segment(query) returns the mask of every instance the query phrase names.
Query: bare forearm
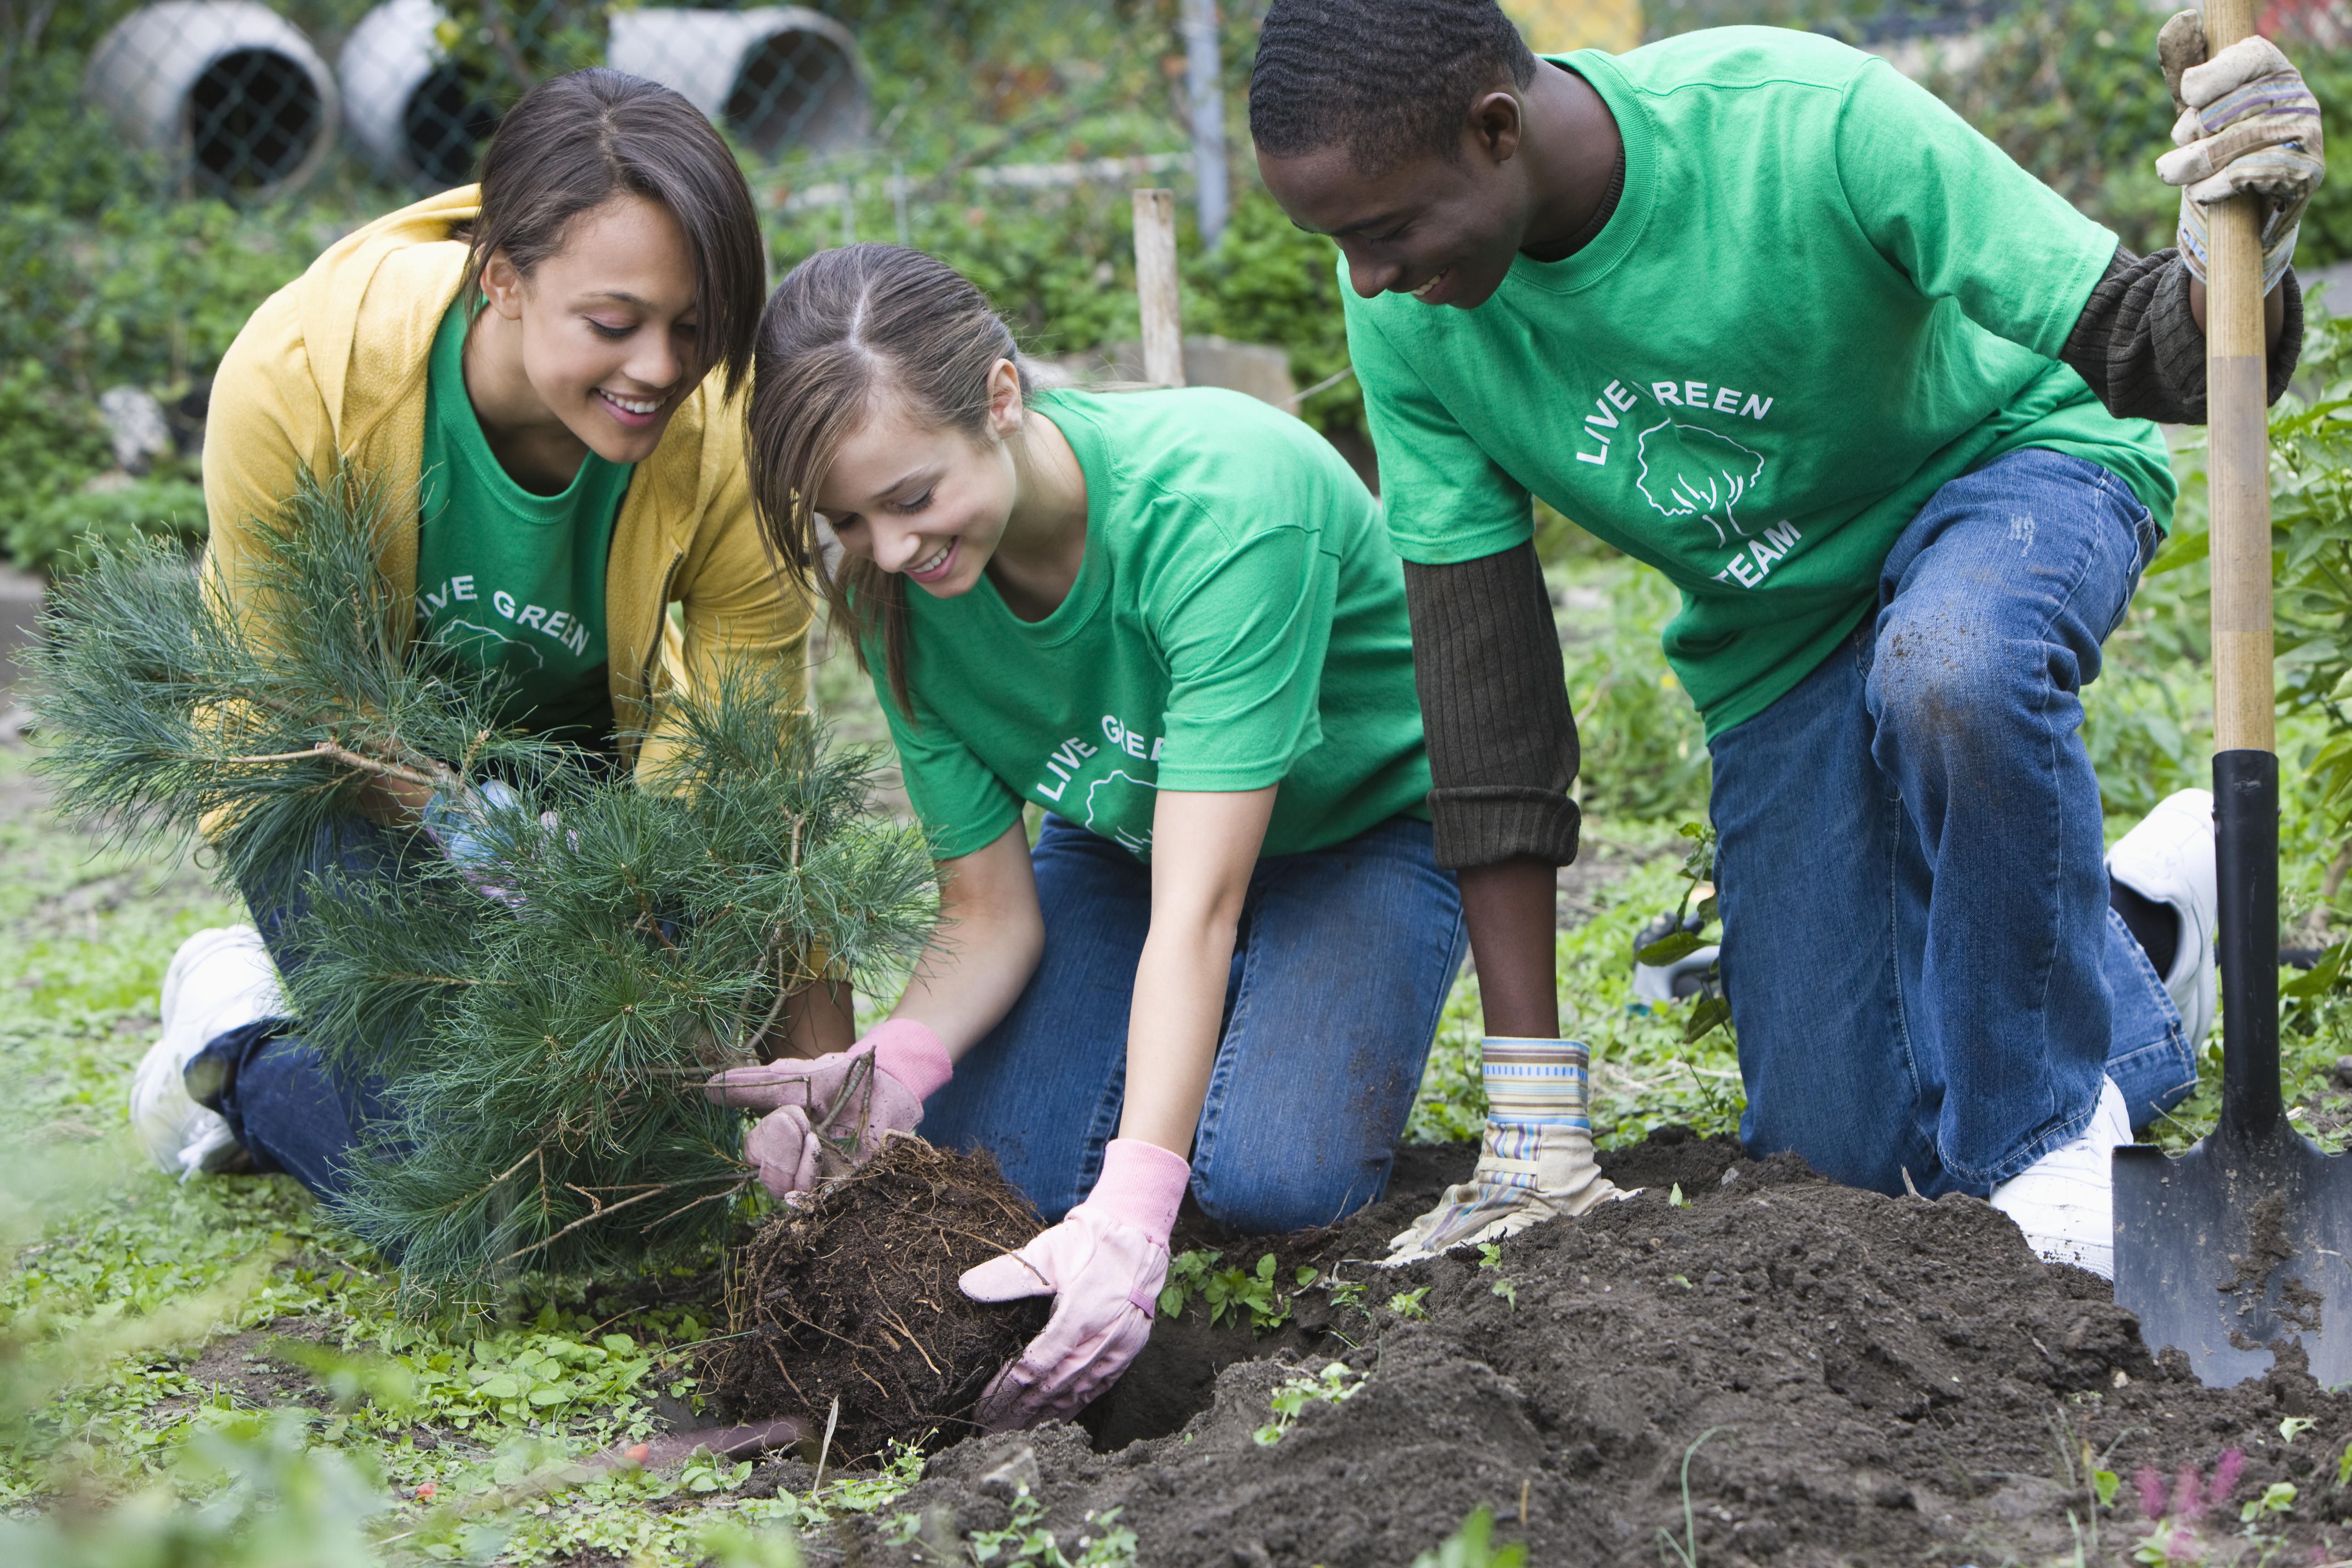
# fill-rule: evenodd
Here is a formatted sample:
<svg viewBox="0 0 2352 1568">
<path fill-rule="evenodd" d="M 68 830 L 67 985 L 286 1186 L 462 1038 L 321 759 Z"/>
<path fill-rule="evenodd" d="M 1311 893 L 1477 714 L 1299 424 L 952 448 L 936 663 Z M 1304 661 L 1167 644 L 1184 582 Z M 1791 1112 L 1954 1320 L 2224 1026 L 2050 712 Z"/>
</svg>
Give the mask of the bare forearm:
<svg viewBox="0 0 2352 1568">
<path fill-rule="evenodd" d="M 1462 870 L 1457 873 L 1488 1036 L 1556 1040 L 1559 1033 L 1555 964 L 1555 869 L 1545 860 L 1523 857 Z"/>
<path fill-rule="evenodd" d="M 1017 821 L 985 849 L 940 865 L 941 915 L 940 925 L 891 1016 L 922 1023 L 936 1034 L 951 1057 L 960 1058 L 1009 1012 L 1027 984 L 1043 953 L 1044 935 L 1024 831 Z"/>
<path fill-rule="evenodd" d="M 923 1023 L 938 1036 L 951 1058 L 960 1058 L 1011 1010 L 1034 969 L 1043 947 L 1042 925 L 1020 922 L 1004 915 L 966 911 L 957 919 L 947 921 L 918 963 L 914 977 L 890 1016 Z"/>
<path fill-rule="evenodd" d="M 1223 1009 L 1236 936 L 1252 873 L 1274 806 L 1275 787 L 1234 793 L 1161 790 L 1154 809 L 1151 924 L 1139 961 L 1131 1003 L 1121 1137 L 1142 1140 L 1188 1159 L 1221 1036 Z"/>
<path fill-rule="evenodd" d="M 1223 1008 L 1234 940 L 1234 925 L 1227 921 L 1173 932 L 1156 925 L 1139 963 L 1130 1016 L 1126 1090 L 1119 1136 L 1146 1141 L 1188 1158 L 1221 1035 Z"/>
</svg>

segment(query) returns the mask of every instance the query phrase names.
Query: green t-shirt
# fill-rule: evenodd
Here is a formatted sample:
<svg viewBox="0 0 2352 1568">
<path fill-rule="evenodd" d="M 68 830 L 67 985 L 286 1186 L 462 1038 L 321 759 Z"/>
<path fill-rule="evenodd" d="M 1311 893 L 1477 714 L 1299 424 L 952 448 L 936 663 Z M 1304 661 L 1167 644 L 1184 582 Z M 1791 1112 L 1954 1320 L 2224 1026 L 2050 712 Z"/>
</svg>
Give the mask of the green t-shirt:
<svg viewBox="0 0 2352 1568">
<path fill-rule="evenodd" d="M 1593 533 L 1665 572 L 1684 597 L 1663 638 L 1667 657 L 1715 734 L 1759 712 L 1811 672 L 1873 605 L 1878 571 L 1896 538 L 1939 486 L 2018 447 L 2048 447 L 2113 469 L 2164 523 L 2176 488 L 2155 426 L 2111 417 L 2057 355 L 2118 244 L 1931 97 L 1877 58 L 1801 31 L 1735 26 L 1689 34 L 1613 57 L 1592 50 L 1558 57 L 1601 93 L 1623 136 L 1626 177 L 1618 208 L 1585 248 L 1554 264 L 1518 256 L 1499 292 L 1475 310 L 1426 306 L 1404 293 L 1360 299 L 1339 274 L 1354 365 L 1366 394 L 1391 535 L 1407 559 L 1448 564 L 1508 549 L 1531 537 L 1530 491 Z"/>
<path fill-rule="evenodd" d="M 1044 392 L 1031 403 L 1067 438 L 1087 480 L 1087 533 L 1084 559 L 1069 596 L 1040 622 L 1018 620 L 985 577 L 967 594 L 940 600 L 908 585 L 911 725 L 897 707 L 877 653 L 875 681 L 899 753 L 907 791 L 940 858 L 981 850 L 1017 820 L 1025 800 L 1149 857 L 1156 788 L 1232 793 L 1280 784 L 1263 852 L 1279 854 L 1328 847 L 1399 814 L 1423 815 L 1429 784 L 1400 563 L 1382 533 L 1378 505 L 1331 447 L 1300 422 L 1238 392 L 1196 389 L 1129 393 Z"/>
<path fill-rule="evenodd" d="M 463 301 L 452 307 L 436 336 L 428 371 L 422 465 L 417 592 L 418 634 L 443 641 L 475 668 L 494 668 L 509 681 L 507 721 L 584 742 L 609 735 L 614 723 L 607 676 L 605 579 L 613 527 L 633 468 L 588 454 L 569 486 L 552 497 L 531 493 L 505 472 L 488 444 L 467 393 L 462 352 L 470 314 Z"/>
</svg>

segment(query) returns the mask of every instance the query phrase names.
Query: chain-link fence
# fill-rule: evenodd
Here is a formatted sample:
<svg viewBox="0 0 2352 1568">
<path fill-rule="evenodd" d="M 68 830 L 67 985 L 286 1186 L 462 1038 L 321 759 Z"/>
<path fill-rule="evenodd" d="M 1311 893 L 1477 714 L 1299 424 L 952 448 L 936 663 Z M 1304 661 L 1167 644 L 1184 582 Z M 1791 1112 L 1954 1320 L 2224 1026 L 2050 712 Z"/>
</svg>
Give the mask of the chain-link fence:
<svg viewBox="0 0 2352 1568">
<path fill-rule="evenodd" d="M 257 0 L 166 0 L 121 14 L 91 48 L 82 87 L 86 99 L 108 116 L 127 145 L 154 153 L 192 190 L 251 200 L 288 194 L 316 178 L 341 148 L 364 160 L 372 174 L 390 182 L 437 187 L 464 181 L 505 105 L 541 77 L 590 64 L 605 64 L 672 86 L 728 130 L 753 159 L 771 160 L 791 151 L 825 152 L 856 145 L 870 130 L 869 95 L 856 36 L 836 17 L 801 6 L 685 8 L 589 5 L 550 0 L 467 5 L 459 0 L 388 0 L 345 18 L 328 12 L 315 27 Z"/>
</svg>

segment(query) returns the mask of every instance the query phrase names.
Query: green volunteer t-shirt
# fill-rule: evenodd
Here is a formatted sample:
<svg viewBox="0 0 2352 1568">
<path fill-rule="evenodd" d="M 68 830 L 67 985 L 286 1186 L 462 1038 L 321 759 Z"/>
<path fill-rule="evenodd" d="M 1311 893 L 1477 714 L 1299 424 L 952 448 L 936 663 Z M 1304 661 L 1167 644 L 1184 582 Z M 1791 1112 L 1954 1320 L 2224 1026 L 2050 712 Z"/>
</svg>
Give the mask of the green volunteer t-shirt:
<svg viewBox="0 0 2352 1568">
<path fill-rule="evenodd" d="M 1238 392 L 1195 389 L 1126 393 L 1045 392 L 1031 403 L 1066 436 L 1087 480 L 1087 535 L 1082 567 L 1066 601 L 1036 622 L 1015 618 L 985 576 L 968 594 L 939 600 L 908 584 L 911 724 L 894 701 L 877 655 L 875 681 L 898 750 L 908 796 L 941 859 L 977 852 L 1006 831 L 1027 800 L 1149 857 L 1156 789 L 1233 793 L 1279 784 L 1264 853 L 1327 848 L 1401 813 L 1423 816 L 1429 784 L 1400 563 L 1382 533 L 1378 505 L 1331 447 L 1300 422 Z"/>
<path fill-rule="evenodd" d="M 508 476 L 488 444 L 465 388 L 462 349 L 471 314 L 462 301 L 448 311 L 436 336 L 428 370 L 422 466 L 417 608 L 419 634 L 440 640 L 475 668 L 494 668 L 509 682 L 505 713 L 509 722 L 583 741 L 609 735 L 614 723 L 607 676 L 605 578 L 613 527 L 633 468 L 589 453 L 569 486 L 554 496 L 534 494 Z"/>
<path fill-rule="evenodd" d="M 1446 564 L 1500 552 L 1531 537 L 1530 491 L 1597 535 L 1665 572 L 1684 594 L 1664 648 L 1713 735 L 1757 714 L 1802 680 L 1867 612 L 1892 543 L 1938 486 L 2013 449 L 2046 447 L 2108 467 L 2165 523 L 2176 488 L 2155 426 L 2112 417 L 2057 355 L 2118 244 L 1916 85 L 1876 58 L 1805 32 L 1738 26 L 1685 35 L 1614 57 L 1591 50 L 1557 57 L 1601 93 L 1625 144 L 1624 191 L 1603 231 L 1574 256 L 1550 264 L 1520 256 L 1496 295 L 1469 312 L 1391 293 L 1365 301 L 1340 279 L 1354 365 L 1364 388 L 1391 536 L 1407 559 Z"/>
</svg>

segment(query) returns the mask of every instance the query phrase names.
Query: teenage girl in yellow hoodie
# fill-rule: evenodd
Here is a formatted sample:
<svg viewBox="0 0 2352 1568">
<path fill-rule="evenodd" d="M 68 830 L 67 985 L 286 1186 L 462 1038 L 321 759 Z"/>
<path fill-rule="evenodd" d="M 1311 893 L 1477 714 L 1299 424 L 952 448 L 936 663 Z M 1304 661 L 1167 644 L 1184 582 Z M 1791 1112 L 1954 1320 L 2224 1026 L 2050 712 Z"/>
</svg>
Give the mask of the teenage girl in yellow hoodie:
<svg viewBox="0 0 2352 1568">
<path fill-rule="evenodd" d="M 801 674 L 809 604 L 770 569 L 747 489 L 740 403 L 765 282 L 757 213 L 735 160 L 699 112 L 674 91 L 599 68 L 543 82 L 513 107 L 486 153 L 480 183 L 412 204 L 347 236 L 254 313 L 215 378 L 203 466 L 212 538 L 205 571 L 232 601 L 240 597 L 255 519 L 284 505 L 299 471 L 354 464 L 417 502 L 387 534 L 382 569 L 411 599 L 414 634 L 439 639 L 509 679 L 510 722 L 564 737 L 639 770 L 659 762 L 661 695 L 708 688 L 731 666 Z M 357 1127 L 374 1114 L 372 1084 L 334 1082 L 310 1044 L 286 1031 L 272 963 L 294 962 L 283 941 L 300 901 L 247 888 L 257 925 L 199 933 L 177 953 L 163 987 L 163 1034 L 133 1081 L 131 1117 L 160 1166 L 184 1174 L 242 1164 L 292 1172 L 316 1193 L 334 1195 Z M 466 827 L 422 794 L 385 789 L 367 814 L 322 831 L 311 864 L 393 876 L 421 818 L 453 855 L 469 849 Z M 848 1043 L 846 1020 L 812 1006 L 800 1023 L 811 1050 Z"/>
</svg>

